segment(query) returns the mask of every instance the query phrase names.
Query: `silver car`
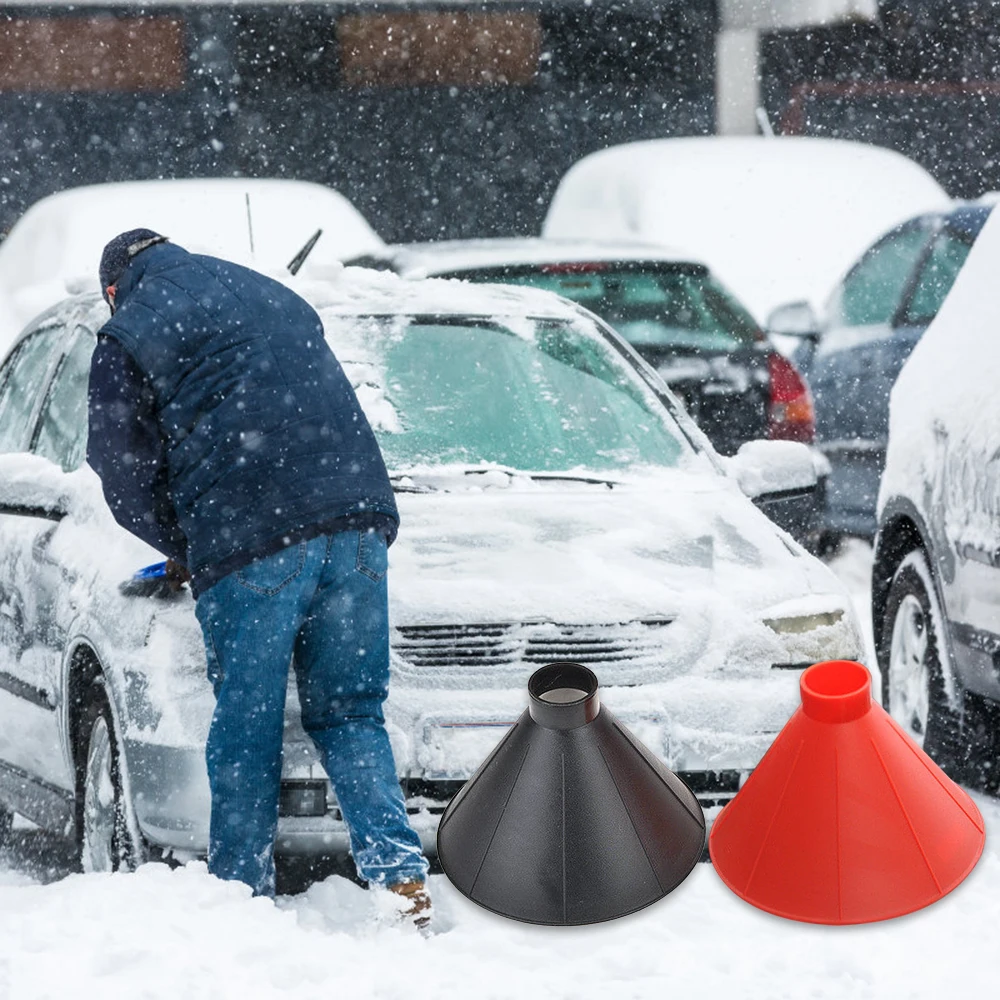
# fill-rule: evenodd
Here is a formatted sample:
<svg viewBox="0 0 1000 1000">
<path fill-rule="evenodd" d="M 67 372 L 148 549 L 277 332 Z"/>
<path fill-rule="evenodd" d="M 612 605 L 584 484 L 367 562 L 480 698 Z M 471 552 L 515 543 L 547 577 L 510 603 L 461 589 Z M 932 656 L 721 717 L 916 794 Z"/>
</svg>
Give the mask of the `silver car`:
<svg viewBox="0 0 1000 1000">
<path fill-rule="evenodd" d="M 712 806 L 732 796 L 798 702 L 798 672 L 816 659 L 859 656 L 861 643 L 848 596 L 834 576 L 750 503 L 808 488 L 816 480 L 807 448 L 791 442 L 751 442 L 734 459 L 720 460 L 659 379 L 622 340 L 592 314 L 545 291 L 442 281 L 410 282 L 350 268 L 324 282 L 296 286 L 315 306 L 381 442 L 398 496 L 402 527 L 389 559 L 393 683 L 385 714 L 408 807 L 429 851 L 443 806 L 523 709 L 527 676 L 540 664 L 562 658 L 586 663 L 598 673 L 606 702 Z M 210 800 L 203 751 L 214 703 L 191 595 L 129 582 L 137 570 L 163 558 L 115 524 L 85 455 L 88 362 L 107 309 L 95 295 L 68 299 L 33 323 L 17 340 L 0 373 L 0 835 L 14 813 L 78 838 L 85 870 L 130 867 L 151 856 L 192 857 L 206 851 Z M 295 685 L 289 685 L 278 853 L 318 855 L 346 851 L 347 837 L 330 785 L 299 723 Z"/>
</svg>

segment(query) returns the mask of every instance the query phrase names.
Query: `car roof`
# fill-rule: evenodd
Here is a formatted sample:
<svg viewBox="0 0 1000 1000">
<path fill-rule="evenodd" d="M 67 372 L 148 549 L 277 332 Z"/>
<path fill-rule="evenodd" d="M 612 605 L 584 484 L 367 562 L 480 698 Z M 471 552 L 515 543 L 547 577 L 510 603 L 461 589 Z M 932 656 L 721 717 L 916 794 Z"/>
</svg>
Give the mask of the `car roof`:
<svg viewBox="0 0 1000 1000">
<path fill-rule="evenodd" d="M 644 140 L 606 148 L 582 158 L 567 171 L 555 192 L 543 226 L 544 236 L 581 237 L 594 233 L 669 241 L 702 260 L 762 319 L 777 305 L 807 298 L 817 309 L 846 270 L 878 236 L 919 212 L 947 210 L 951 200 L 934 178 L 919 164 L 894 151 L 864 143 L 813 137 L 723 137 L 712 136 Z"/>
<path fill-rule="evenodd" d="M 399 273 L 408 274 L 419 272 L 429 275 L 495 268 L 581 262 L 641 262 L 704 265 L 696 258 L 664 245 L 641 241 L 621 240 L 550 239 L 534 237 L 467 239 L 393 244 L 364 258 L 355 258 L 353 262 L 360 264 L 369 261 L 386 264 Z"/>
<path fill-rule="evenodd" d="M 161 232 L 188 250 L 225 257 L 262 270 L 285 267 L 317 229 L 324 230 L 307 262 L 307 268 L 337 263 L 345 256 L 378 250 L 384 243 L 350 201 L 331 188 L 305 181 L 270 178 L 207 178 L 107 183 L 66 189 L 35 202 L 18 220 L 0 246 L 0 312 L 8 309 L 19 325 L 71 292 L 97 287 L 97 269 L 103 247 L 113 237 L 132 228 L 145 227 Z"/>
<path fill-rule="evenodd" d="M 553 319 L 571 321 L 582 318 L 597 319 L 583 308 L 551 292 L 530 287 L 433 278 L 414 282 L 391 272 L 352 267 L 340 267 L 331 270 L 326 278 L 273 275 L 300 294 L 321 314 L 372 316 L 475 317 L 509 322 L 518 320 Z M 10 351 L 33 329 L 56 317 L 82 322 L 94 308 L 107 309 L 97 293 L 85 293 L 64 299 L 38 316 L 10 344 Z"/>
<path fill-rule="evenodd" d="M 553 293 L 531 287 L 496 283 L 470 283 L 455 279 L 433 278 L 415 282 L 393 272 L 348 266 L 324 280 L 312 278 L 286 280 L 287 284 L 306 298 L 318 311 L 362 315 L 404 315 L 499 318 L 509 321 L 517 318 L 574 320 L 584 316 L 596 319 L 583 308 Z"/>
</svg>

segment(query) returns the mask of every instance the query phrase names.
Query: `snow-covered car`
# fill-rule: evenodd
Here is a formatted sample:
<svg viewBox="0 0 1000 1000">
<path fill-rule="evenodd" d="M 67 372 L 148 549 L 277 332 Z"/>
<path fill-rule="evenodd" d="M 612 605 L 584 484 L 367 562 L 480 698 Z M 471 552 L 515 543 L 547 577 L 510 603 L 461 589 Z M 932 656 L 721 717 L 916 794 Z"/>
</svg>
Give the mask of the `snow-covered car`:
<svg viewBox="0 0 1000 1000">
<path fill-rule="evenodd" d="M 991 211 L 991 204 L 959 203 L 946 212 L 925 213 L 894 229 L 869 248 L 834 290 L 821 323 L 814 316 L 808 328 L 795 331 L 801 341 L 793 357 L 807 375 L 815 399 L 818 444 L 831 465 L 824 530 L 831 546 L 844 534 L 873 538 L 876 527 L 876 505 L 887 442 L 890 392 L 908 356 L 939 310 Z"/>
<path fill-rule="evenodd" d="M 808 488 L 816 481 L 809 450 L 798 442 L 751 441 L 733 459 L 720 459 L 657 375 L 598 317 L 546 291 L 435 280 L 416 282 L 352 267 L 337 280 L 292 283 L 314 304 L 380 441 L 398 496 L 403 526 L 389 556 L 393 687 L 387 706 L 388 726 L 410 812 L 430 851 L 440 811 L 524 708 L 526 681 L 536 666 L 559 659 L 582 661 L 598 673 L 608 705 L 710 804 L 731 797 L 798 702 L 798 673 L 810 662 L 862 653 L 849 596 L 831 572 L 773 524 L 748 499 Z M 115 525 L 84 457 L 89 356 L 107 310 L 96 296 L 70 298 L 29 326 L 0 372 L 0 804 L 45 826 L 80 834 L 85 866 L 103 869 L 153 850 L 198 853 L 206 847 L 209 797 L 203 753 L 213 702 L 191 595 L 122 593 L 120 584 L 159 555 Z M 329 853 L 347 845 L 339 813 L 321 767 L 298 723 L 295 685 L 290 683 L 278 852 Z"/>
<path fill-rule="evenodd" d="M 30 319 L 69 295 L 97 288 L 97 265 L 105 243 L 119 233 L 137 227 L 151 227 L 195 252 L 211 252 L 265 271 L 283 270 L 318 229 L 323 232 L 308 258 L 307 268 L 313 270 L 339 261 L 344 256 L 377 250 L 383 243 L 358 210 L 338 192 L 323 185 L 302 181 L 266 178 L 199 178 L 111 183 L 71 188 L 37 201 L 23 215 L 0 244 L 0 351 L 5 351 L 10 342 Z"/>
<path fill-rule="evenodd" d="M 921 212 L 947 208 L 951 199 L 927 171 L 901 154 L 865 143 L 809 137 L 707 137 L 648 140 L 623 144 L 588 155 L 571 167 L 559 184 L 544 221 L 543 236 L 559 238 L 634 238 L 665 243 L 705 261 L 763 323 L 774 309 L 795 300 L 807 300 L 818 311 L 833 286 L 864 249 L 892 227 Z"/>
<path fill-rule="evenodd" d="M 996 783 L 1000 649 L 1000 399 L 995 382 L 1000 359 L 997 325 L 1000 317 L 1000 213 L 993 212 L 985 223 L 942 307 L 912 352 L 892 390 L 886 465 L 880 488 L 872 592 L 873 623 L 886 707 L 917 742 L 952 774 L 975 783 Z"/>
<path fill-rule="evenodd" d="M 813 443 L 815 434 L 813 403 L 807 384 L 792 361 L 782 356 L 742 304 L 723 286 L 704 263 L 660 245 L 633 241 L 551 240 L 532 238 L 493 238 L 397 244 L 348 260 L 348 264 L 392 270 L 409 278 L 442 277 L 544 288 L 585 306 L 609 323 L 665 380 L 718 452 L 729 456 L 748 440 L 765 438 Z M 813 494 L 769 506 L 768 515 L 814 551 L 818 546 L 825 502 L 827 461 L 815 452 L 821 482 Z"/>
</svg>

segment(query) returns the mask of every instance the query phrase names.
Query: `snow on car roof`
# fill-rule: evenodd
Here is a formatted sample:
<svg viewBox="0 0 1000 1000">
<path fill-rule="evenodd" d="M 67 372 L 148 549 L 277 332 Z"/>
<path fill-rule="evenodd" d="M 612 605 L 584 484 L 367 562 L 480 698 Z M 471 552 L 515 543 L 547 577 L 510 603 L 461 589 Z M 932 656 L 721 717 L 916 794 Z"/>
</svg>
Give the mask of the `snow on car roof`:
<svg viewBox="0 0 1000 1000">
<path fill-rule="evenodd" d="M 632 142 L 591 154 L 575 164 L 561 180 L 543 225 L 544 237 L 585 237 L 597 231 L 614 238 L 636 238 L 663 241 L 703 259 L 763 321 L 777 305 L 806 298 L 818 310 L 838 279 L 864 250 L 886 231 L 918 213 L 946 208 L 952 203 L 943 189 L 922 167 L 898 153 L 864 143 L 806 137 L 696 137 Z"/>
<path fill-rule="evenodd" d="M 323 282 L 316 278 L 296 279 L 287 282 L 319 311 L 368 315 L 435 315 L 491 317 L 524 317 L 577 320 L 584 314 L 582 309 L 553 293 L 529 287 L 486 283 L 474 284 L 456 279 L 431 278 L 421 281 L 408 280 L 392 272 L 345 266 L 339 270 L 331 269 Z"/>
<path fill-rule="evenodd" d="M 317 270 L 309 276 L 292 277 L 286 272 L 272 272 L 271 277 L 283 281 L 306 299 L 321 315 L 364 316 L 465 316 L 501 320 L 509 324 L 519 319 L 556 319 L 574 321 L 589 316 L 584 309 L 551 292 L 528 287 L 432 278 L 420 281 L 409 280 L 394 273 L 334 264 Z M 96 292 L 66 298 L 43 312 L 37 319 L 57 315 L 71 326 L 70 317 L 92 325 L 102 316 L 106 319 L 106 306 Z M 0 362 L 23 336 L 22 331 L 8 342 L 0 345 Z"/>
<path fill-rule="evenodd" d="M 346 256 L 378 250 L 384 244 L 353 205 L 335 190 L 310 182 L 273 179 L 212 178 L 112 183 L 71 188 L 40 200 L 27 210 L 0 246 L 0 347 L 27 321 L 68 293 L 97 287 L 97 268 L 103 246 L 117 234 L 132 228 L 147 227 L 163 233 L 187 249 L 224 257 L 267 271 L 284 268 L 312 234 L 322 227 L 323 233 L 309 258 L 308 267 L 334 262 Z"/>
<path fill-rule="evenodd" d="M 385 250 L 372 255 L 390 262 L 401 273 L 421 272 L 429 275 L 507 266 L 580 262 L 627 261 L 648 261 L 672 263 L 701 264 L 700 260 L 660 244 L 633 240 L 548 239 L 533 237 L 453 240 L 389 245 Z"/>
</svg>

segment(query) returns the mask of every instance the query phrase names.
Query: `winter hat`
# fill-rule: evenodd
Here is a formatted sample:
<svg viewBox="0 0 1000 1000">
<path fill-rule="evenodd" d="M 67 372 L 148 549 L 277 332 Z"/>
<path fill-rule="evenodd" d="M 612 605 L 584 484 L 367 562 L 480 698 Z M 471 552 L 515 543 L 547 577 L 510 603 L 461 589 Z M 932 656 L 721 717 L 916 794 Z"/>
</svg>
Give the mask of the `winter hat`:
<svg viewBox="0 0 1000 1000">
<path fill-rule="evenodd" d="M 107 243 L 102 254 L 99 270 L 99 276 L 102 293 L 107 300 L 107 288 L 117 283 L 131 259 L 143 250 L 155 244 L 165 242 L 168 238 L 146 228 L 139 228 L 122 233 Z"/>
</svg>

